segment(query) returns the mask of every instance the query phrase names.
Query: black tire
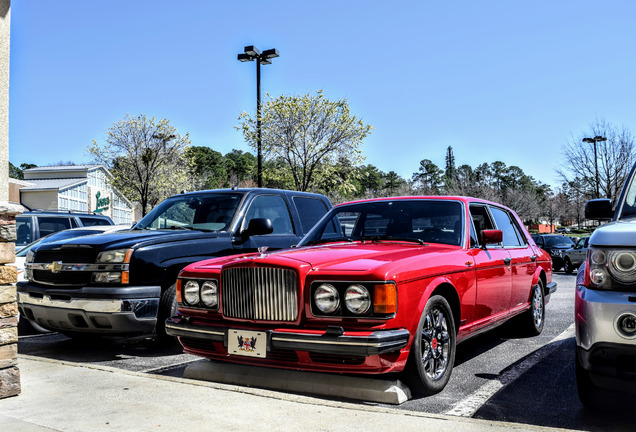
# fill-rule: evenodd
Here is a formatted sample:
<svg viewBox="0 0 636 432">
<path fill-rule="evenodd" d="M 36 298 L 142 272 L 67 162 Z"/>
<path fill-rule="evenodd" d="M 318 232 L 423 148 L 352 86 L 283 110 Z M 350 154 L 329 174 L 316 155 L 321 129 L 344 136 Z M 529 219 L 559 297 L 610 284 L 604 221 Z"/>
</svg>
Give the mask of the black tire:
<svg viewBox="0 0 636 432">
<path fill-rule="evenodd" d="M 580 400 L 587 409 L 598 409 L 604 407 L 605 405 L 604 391 L 598 387 L 593 383 L 589 372 L 584 369 L 580 362 L 578 354 L 575 349 L 576 377 L 577 392 Z"/>
<path fill-rule="evenodd" d="M 443 297 L 438 295 L 429 298 L 419 322 L 405 371 L 405 378 L 413 396 L 419 397 L 433 395 L 443 390 L 450 378 L 454 364 L 456 349 L 456 335 L 454 319 L 448 301 Z"/>
<path fill-rule="evenodd" d="M 176 284 L 174 284 L 169 288 L 163 292 L 160 299 L 156 325 L 155 328 L 157 339 L 161 342 L 165 342 L 169 343 L 176 342 L 176 338 L 168 335 L 166 332 L 165 323 L 167 319 L 175 315 L 177 311 L 176 290 Z"/>
<path fill-rule="evenodd" d="M 542 333 L 545 321 L 545 303 L 543 282 L 539 280 L 536 285 L 533 285 L 530 294 L 530 308 L 519 317 L 518 329 L 520 330 L 522 336 L 536 336 Z"/>
<path fill-rule="evenodd" d="M 570 274 L 573 272 L 574 268 L 569 258 L 565 258 L 564 265 L 564 271 L 566 274 Z"/>
</svg>

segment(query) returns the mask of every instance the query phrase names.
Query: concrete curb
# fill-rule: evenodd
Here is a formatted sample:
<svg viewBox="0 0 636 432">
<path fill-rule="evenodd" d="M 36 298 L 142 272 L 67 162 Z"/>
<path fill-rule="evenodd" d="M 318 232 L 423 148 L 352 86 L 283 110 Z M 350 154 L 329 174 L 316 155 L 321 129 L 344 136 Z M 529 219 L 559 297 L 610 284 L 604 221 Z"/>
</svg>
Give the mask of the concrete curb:
<svg viewBox="0 0 636 432">
<path fill-rule="evenodd" d="M 398 380 L 384 380 L 365 377 L 361 378 L 336 374 L 326 374 L 250 366 L 200 360 L 189 365 L 184 372 L 184 378 L 263 388 L 273 390 L 359 400 L 387 404 L 398 405 L 410 399 L 411 395 L 409 388 Z"/>
</svg>

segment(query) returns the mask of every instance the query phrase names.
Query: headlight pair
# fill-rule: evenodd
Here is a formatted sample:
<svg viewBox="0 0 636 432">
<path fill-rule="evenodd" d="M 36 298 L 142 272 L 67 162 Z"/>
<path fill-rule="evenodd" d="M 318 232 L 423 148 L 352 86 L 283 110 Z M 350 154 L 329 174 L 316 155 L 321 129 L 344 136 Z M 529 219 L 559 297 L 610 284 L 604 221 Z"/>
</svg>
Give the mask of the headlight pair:
<svg viewBox="0 0 636 432">
<path fill-rule="evenodd" d="M 358 283 L 336 282 L 316 282 L 312 284 L 311 297 L 312 313 L 317 316 L 381 317 L 385 318 L 395 313 L 397 306 L 397 297 L 395 285 L 391 283 Z"/>
<path fill-rule="evenodd" d="M 602 248 L 590 247 L 588 253 L 588 259 L 589 265 L 587 269 L 590 284 L 592 288 L 601 289 L 612 289 L 614 285 L 623 286 L 636 284 L 636 250 L 624 249 Z"/>
<path fill-rule="evenodd" d="M 184 305 L 198 307 L 202 306 L 212 309 L 218 309 L 219 301 L 219 297 L 218 282 L 215 280 L 205 280 L 205 281 L 189 280 L 185 281 L 180 279 L 176 282 L 181 285 L 181 297 Z"/>
</svg>

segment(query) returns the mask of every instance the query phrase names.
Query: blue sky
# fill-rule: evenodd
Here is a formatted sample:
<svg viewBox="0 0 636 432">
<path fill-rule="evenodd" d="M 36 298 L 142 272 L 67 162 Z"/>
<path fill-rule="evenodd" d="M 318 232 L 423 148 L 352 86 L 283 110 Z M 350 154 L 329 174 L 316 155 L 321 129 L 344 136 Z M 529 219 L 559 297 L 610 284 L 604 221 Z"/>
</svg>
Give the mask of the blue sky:
<svg viewBox="0 0 636 432">
<path fill-rule="evenodd" d="M 255 65 L 235 60 L 245 45 L 278 49 L 281 56 L 262 69 L 262 90 L 274 96 L 312 93 L 321 89 L 331 99 L 347 98 L 353 113 L 375 128 L 362 147 L 366 162 L 409 179 L 418 169 L 420 159 L 430 159 L 443 168 L 446 147 L 453 146 L 457 165 L 499 161 L 518 166 L 539 181 L 558 186 L 555 170 L 562 164 L 562 145 L 583 135 L 597 118 L 636 130 L 635 35 L 636 2 L 630 1 L 372 1 L 182 1 L 148 0 L 68 1 L 29 0 L 11 2 L 10 161 L 17 165 L 25 162 L 46 165 L 62 161 L 89 162 L 85 149 L 93 140 L 103 141 L 109 127 L 128 113 L 168 118 L 181 134 L 189 132 L 193 145 L 208 146 L 224 154 L 234 148 L 251 151 L 236 128 L 240 111 L 255 112 Z"/>
</svg>

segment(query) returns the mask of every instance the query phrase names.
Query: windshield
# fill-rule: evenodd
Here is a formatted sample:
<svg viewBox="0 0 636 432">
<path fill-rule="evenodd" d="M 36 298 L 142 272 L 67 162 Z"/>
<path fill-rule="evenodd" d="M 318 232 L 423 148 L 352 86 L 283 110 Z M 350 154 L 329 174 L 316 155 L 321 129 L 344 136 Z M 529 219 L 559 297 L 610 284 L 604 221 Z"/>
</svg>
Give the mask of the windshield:
<svg viewBox="0 0 636 432">
<path fill-rule="evenodd" d="M 168 198 L 157 206 L 136 225 L 134 229 L 147 229 L 151 230 L 166 229 L 193 229 L 205 231 L 224 231 L 229 228 L 244 193 L 215 193 L 204 195 L 190 195 Z"/>
<path fill-rule="evenodd" d="M 574 242 L 572 241 L 570 237 L 564 236 L 547 236 L 543 239 L 545 239 L 545 246 L 563 246 L 572 247 L 574 246 Z"/>
<path fill-rule="evenodd" d="M 618 219 L 627 218 L 632 218 L 636 217 L 636 182 L 635 180 L 636 176 L 631 178 L 631 182 L 627 190 L 622 207 L 621 208 L 621 212 Z"/>
<path fill-rule="evenodd" d="M 406 241 L 440 243 L 452 245 L 460 245 L 462 236 L 462 207 L 459 202 L 435 200 L 397 200 L 393 201 L 378 201 L 346 205 L 332 209 L 310 233 L 297 246 L 304 246 L 335 241 L 378 240 L 402 240 Z"/>
</svg>

